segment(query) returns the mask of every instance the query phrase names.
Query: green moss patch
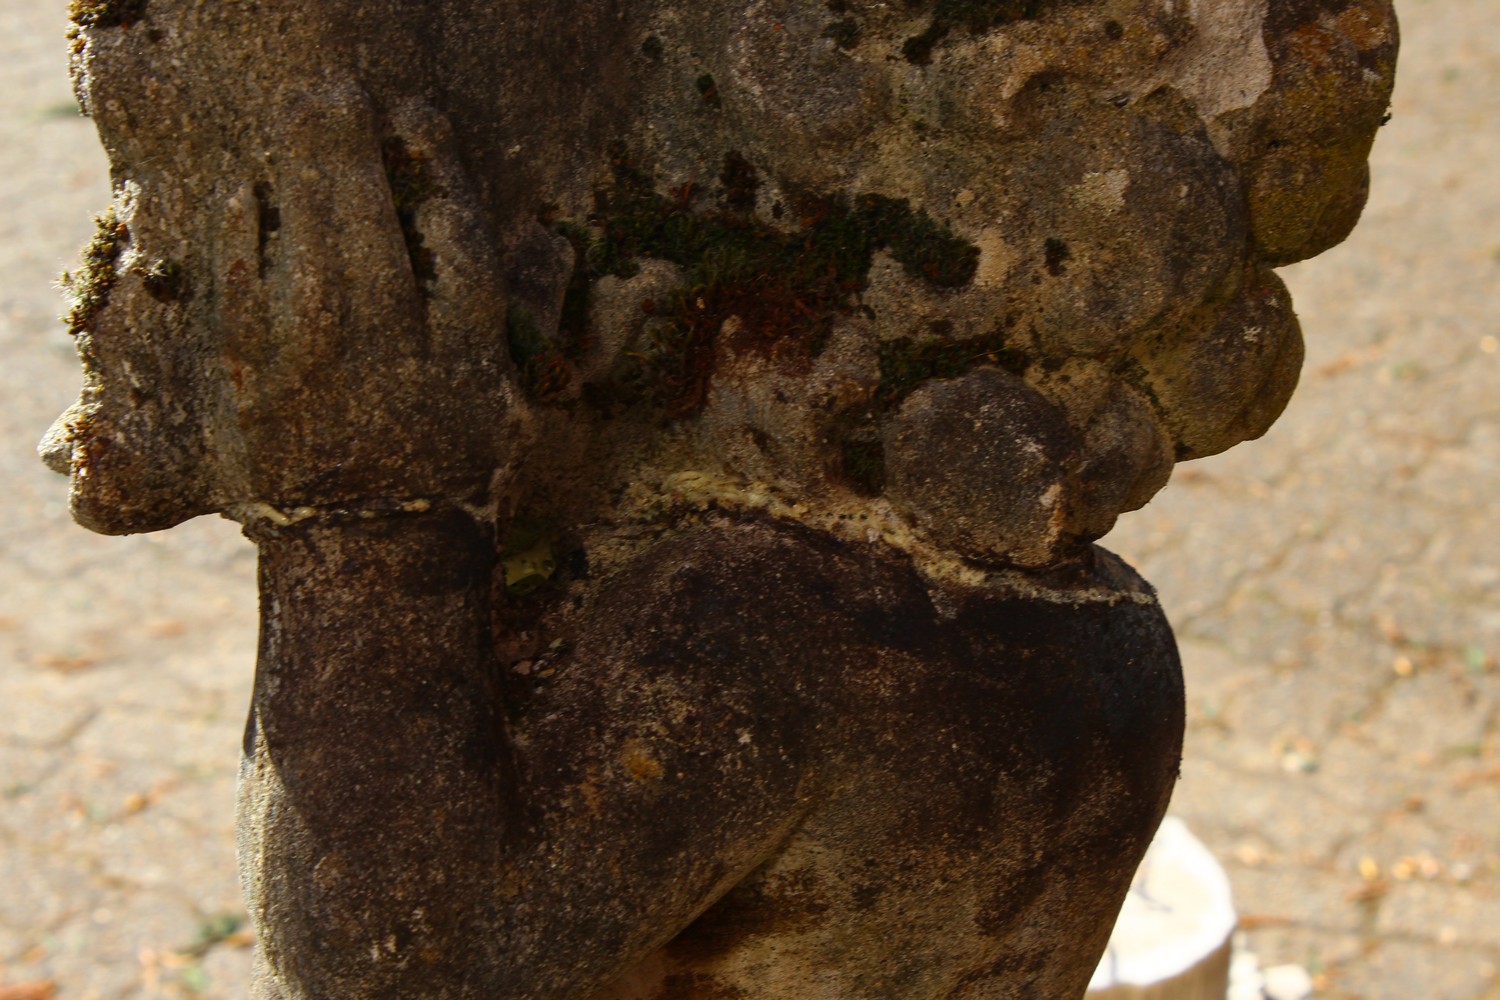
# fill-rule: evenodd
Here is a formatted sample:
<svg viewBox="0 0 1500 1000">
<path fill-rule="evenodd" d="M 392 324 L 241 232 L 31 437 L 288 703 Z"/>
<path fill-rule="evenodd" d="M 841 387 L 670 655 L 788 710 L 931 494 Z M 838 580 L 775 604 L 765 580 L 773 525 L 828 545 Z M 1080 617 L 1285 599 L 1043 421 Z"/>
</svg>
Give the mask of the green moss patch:
<svg viewBox="0 0 1500 1000">
<path fill-rule="evenodd" d="M 68 11 L 70 19 L 79 26 L 104 28 L 117 27 L 127 28 L 144 19 L 148 0 L 71 0 Z"/>
<path fill-rule="evenodd" d="M 533 594 L 547 583 L 557 570 L 557 561 L 554 552 L 554 533 L 550 525 L 538 519 L 519 516 L 511 524 L 501 547 L 501 564 L 507 593 L 513 597 L 524 597 Z"/>
<path fill-rule="evenodd" d="M 543 400 L 557 396 L 566 388 L 571 380 L 572 370 L 563 352 L 549 340 L 532 314 L 524 305 L 515 302 L 507 310 L 506 331 L 509 353 L 519 372 L 521 385 L 529 395 Z"/>
<path fill-rule="evenodd" d="M 63 318 L 71 335 L 76 336 L 89 332 L 99 312 L 107 305 L 111 291 L 118 278 L 117 261 L 129 237 L 128 228 L 118 219 L 112 207 L 96 217 L 96 234 L 81 251 L 81 266 L 75 271 L 62 274 L 61 283 L 72 296 L 71 306 Z"/>
<path fill-rule="evenodd" d="M 850 199 L 807 196 L 799 199 L 795 229 L 774 228 L 749 215 L 756 187 L 754 167 L 736 153 L 726 155 L 719 198 L 711 204 L 692 184 L 662 192 L 616 148 L 612 165 L 614 186 L 599 193 L 590 226 L 564 225 L 558 228 L 578 249 L 583 284 L 606 274 L 630 277 L 642 258 L 659 258 L 681 266 L 688 275 L 683 285 L 663 300 L 641 304 L 655 318 L 653 341 L 640 353 L 615 398 L 659 404 L 671 418 L 688 415 L 702 405 L 713 370 L 714 344 L 729 316 L 739 318 L 741 344 L 777 357 L 812 357 L 822 349 L 837 317 L 855 311 L 876 250 L 885 250 L 913 276 L 937 288 L 958 288 L 973 280 L 979 250 L 904 200 L 869 194 Z"/>
</svg>

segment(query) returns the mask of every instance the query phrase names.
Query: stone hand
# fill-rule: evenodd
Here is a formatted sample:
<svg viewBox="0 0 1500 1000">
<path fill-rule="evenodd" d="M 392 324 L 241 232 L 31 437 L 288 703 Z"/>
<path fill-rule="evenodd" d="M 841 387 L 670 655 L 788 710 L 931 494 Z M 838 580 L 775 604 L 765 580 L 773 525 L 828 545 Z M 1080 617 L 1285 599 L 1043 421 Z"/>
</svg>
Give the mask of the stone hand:
<svg viewBox="0 0 1500 1000">
<path fill-rule="evenodd" d="M 74 515 L 88 527 L 111 533 L 158 529 L 207 511 L 295 518 L 297 509 L 393 506 L 483 494 L 503 454 L 511 396 L 503 337 L 504 296 L 496 241 L 487 231 L 441 115 L 414 100 L 376 98 L 330 42 L 327 63 L 281 74 L 274 86 L 215 91 L 186 69 L 219 59 L 227 72 L 251 72 L 257 60 L 305 58 L 277 48 L 278 36 L 236 22 L 245 16 L 156 2 L 149 24 L 86 26 L 78 40 L 81 94 L 115 162 L 115 197 L 81 271 L 69 279 L 76 302 L 71 317 L 85 369 L 84 392 L 43 444 L 51 465 L 72 471 Z M 322 31 L 317 14 L 296 14 L 301 31 Z"/>
</svg>

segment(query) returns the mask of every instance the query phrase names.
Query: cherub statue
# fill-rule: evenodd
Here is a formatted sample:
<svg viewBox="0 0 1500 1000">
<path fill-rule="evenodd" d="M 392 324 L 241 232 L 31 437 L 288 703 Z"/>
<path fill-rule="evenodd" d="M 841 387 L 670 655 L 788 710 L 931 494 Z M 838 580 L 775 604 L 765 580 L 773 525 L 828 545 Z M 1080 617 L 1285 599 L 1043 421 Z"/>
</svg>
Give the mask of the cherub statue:
<svg viewBox="0 0 1500 1000">
<path fill-rule="evenodd" d="M 1364 201 L 1367 150 L 1389 99 L 1397 32 L 1388 0 L 675 0 L 223 1 L 74 0 L 74 77 L 113 162 L 115 199 L 71 284 L 85 390 L 41 446 L 71 478 L 74 517 L 106 534 L 156 530 L 211 511 L 237 519 L 260 548 L 263 633 L 241 779 L 240 861 L 257 943 L 260 1000 L 415 997 L 526 1000 L 958 1000 L 1081 996 L 1176 778 L 1183 723 L 1181 677 L 1169 628 L 1148 585 L 1093 541 L 1163 486 L 1175 461 L 1211 454 L 1265 431 L 1296 383 L 1301 335 L 1275 266 L 1319 252 L 1345 236 Z"/>
</svg>

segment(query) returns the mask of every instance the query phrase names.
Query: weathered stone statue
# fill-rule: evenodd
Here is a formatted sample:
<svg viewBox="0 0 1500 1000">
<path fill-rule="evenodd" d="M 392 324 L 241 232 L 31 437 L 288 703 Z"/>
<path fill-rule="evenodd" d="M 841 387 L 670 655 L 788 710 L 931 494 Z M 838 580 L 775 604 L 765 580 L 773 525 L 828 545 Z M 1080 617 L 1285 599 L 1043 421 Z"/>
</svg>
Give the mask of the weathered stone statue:
<svg viewBox="0 0 1500 1000">
<path fill-rule="evenodd" d="M 1148 586 L 1092 541 L 1163 486 L 1175 461 L 1214 453 L 1265 431 L 1294 387 L 1302 345 L 1285 289 L 1268 268 L 1320 252 L 1347 234 L 1365 198 L 1367 148 L 1387 106 L 1397 38 L 1388 0 L 444 0 L 75 0 L 75 79 L 113 161 L 115 199 L 70 286 L 85 389 L 42 446 L 71 477 L 75 518 L 102 533 L 157 530 L 210 511 L 236 518 L 261 548 L 263 636 L 242 774 L 241 869 L 259 940 L 257 997 L 587 1000 L 969 1000 L 1080 996 L 1173 786 L 1184 719 L 1172 636 Z"/>
</svg>

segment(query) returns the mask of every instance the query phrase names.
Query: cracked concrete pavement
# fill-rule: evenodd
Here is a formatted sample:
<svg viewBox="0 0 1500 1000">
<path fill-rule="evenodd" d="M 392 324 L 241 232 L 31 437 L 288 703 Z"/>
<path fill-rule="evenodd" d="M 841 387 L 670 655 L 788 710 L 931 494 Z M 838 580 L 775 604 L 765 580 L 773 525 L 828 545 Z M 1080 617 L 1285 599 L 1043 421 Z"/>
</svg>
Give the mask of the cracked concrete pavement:
<svg viewBox="0 0 1500 1000">
<path fill-rule="evenodd" d="M 1500 204 L 1500 49 L 1489 0 L 1404 0 L 1404 45 L 1392 120 L 1375 146 L 1373 199 L 1355 236 L 1323 257 L 1285 270 L 1309 341 L 1303 384 L 1285 416 L 1265 439 L 1178 469 L 1170 488 L 1105 540 L 1157 585 L 1183 645 L 1189 692 L 1188 748 L 1174 808 L 1228 867 L 1247 942 L 1265 964 L 1298 963 L 1312 971 L 1320 998 L 1500 999 L 1500 536 L 1492 522 L 1491 499 L 1500 495 Z M 59 323 L 55 275 L 72 264 L 109 192 L 104 162 L 89 123 L 75 116 L 65 73 L 63 0 L 0 1 L 0 421 L 0 479 L 11 499 L 0 542 L 0 998 L 244 997 L 250 962 L 232 859 L 233 778 L 255 647 L 254 553 L 229 522 L 204 518 L 159 535 L 102 539 L 71 525 L 63 482 L 38 464 L 31 445 L 77 390 L 77 362 Z"/>
</svg>

